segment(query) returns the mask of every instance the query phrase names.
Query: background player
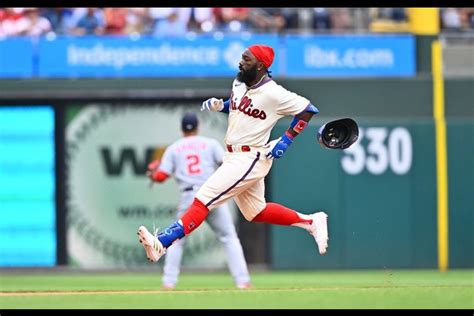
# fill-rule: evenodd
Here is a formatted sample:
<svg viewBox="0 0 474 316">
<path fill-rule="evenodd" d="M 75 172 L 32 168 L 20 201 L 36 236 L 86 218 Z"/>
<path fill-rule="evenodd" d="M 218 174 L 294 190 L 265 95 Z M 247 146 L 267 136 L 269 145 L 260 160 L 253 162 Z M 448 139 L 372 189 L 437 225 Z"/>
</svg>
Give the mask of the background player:
<svg viewBox="0 0 474 316">
<path fill-rule="evenodd" d="M 162 256 L 175 240 L 180 239 L 189 234 L 200 225 L 213 209 L 233 197 L 244 217 L 249 221 L 300 227 L 306 230 L 315 238 L 320 254 L 325 255 L 328 245 L 327 216 L 323 211 L 309 215 L 303 214 L 276 203 L 267 203 L 264 194 L 264 179 L 270 170 L 274 158 L 279 159 L 293 142 L 296 136 L 305 129 L 313 115 L 320 111 L 307 99 L 289 91 L 272 80 L 268 69 L 272 64 L 274 57 L 274 49 L 264 45 L 252 45 L 245 50 L 239 63 L 239 73 L 233 83 L 230 98 L 225 102 L 221 99 L 211 98 L 202 103 L 201 110 L 219 111 L 229 113 L 227 130 L 225 141 L 227 150 L 223 163 L 199 189 L 192 204 L 180 219 L 156 236 L 151 234 L 144 226 L 140 226 L 137 233 L 149 259 L 156 262 Z M 286 116 L 294 116 L 293 120 L 285 133 L 280 137 L 268 143 L 271 131 L 279 119 Z M 297 168 L 293 172 L 301 172 Z"/>
<path fill-rule="evenodd" d="M 171 144 L 164 152 L 161 162 L 156 160 L 149 164 L 148 175 L 153 182 L 163 182 L 173 174 L 181 192 L 180 201 L 178 207 L 177 218 L 180 218 L 193 201 L 195 193 L 199 188 L 216 169 L 222 163 L 224 150 L 217 140 L 198 135 L 198 119 L 195 113 L 188 112 L 182 117 L 181 126 L 184 137 Z M 250 278 L 241 243 L 238 237 L 228 205 L 226 203 L 221 205 L 205 219 L 216 234 L 218 239 L 224 246 L 227 256 L 227 263 L 232 276 L 237 287 L 243 289 L 250 288 Z M 172 289 L 177 285 L 185 239 L 181 239 L 173 244 L 173 247 L 168 249 L 164 265 L 162 283 L 163 288 Z"/>
</svg>

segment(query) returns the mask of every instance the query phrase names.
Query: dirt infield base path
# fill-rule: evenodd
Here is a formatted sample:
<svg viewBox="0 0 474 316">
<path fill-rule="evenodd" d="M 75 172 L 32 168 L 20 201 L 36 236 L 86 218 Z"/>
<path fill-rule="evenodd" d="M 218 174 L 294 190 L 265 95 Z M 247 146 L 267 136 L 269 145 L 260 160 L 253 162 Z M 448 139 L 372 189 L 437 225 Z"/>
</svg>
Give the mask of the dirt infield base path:
<svg viewBox="0 0 474 316">
<path fill-rule="evenodd" d="M 37 296 L 60 296 L 83 295 L 130 295 L 153 294 L 193 294 L 209 292 L 234 293 L 257 292 L 283 292 L 306 291 L 346 290 L 354 290 L 354 286 L 349 286 L 345 287 L 333 287 L 301 288 L 289 288 L 281 289 L 283 288 L 247 289 L 206 289 L 184 290 L 154 290 L 104 291 L 37 291 L 5 292 L 0 292 L 0 297 L 14 297 Z M 470 286 L 456 285 L 440 285 L 436 286 L 392 286 L 389 288 L 471 288 Z M 362 287 L 358 287 L 358 289 L 386 289 L 386 286 L 364 286 Z"/>
<path fill-rule="evenodd" d="M 208 289 L 184 290 L 156 290 L 138 291 L 140 290 L 132 291 L 47 291 L 39 292 L 41 291 L 27 292 L 0 292 L 0 297 L 10 297 L 33 296 L 58 296 L 65 295 L 63 296 L 72 295 L 130 295 L 153 294 L 192 294 L 208 292 L 222 292 L 229 293 L 233 292 L 240 293 L 248 291 L 257 292 L 293 291 L 302 290 L 296 288 L 294 289 L 221 289 L 223 290 L 215 289 L 210 290 Z"/>
</svg>

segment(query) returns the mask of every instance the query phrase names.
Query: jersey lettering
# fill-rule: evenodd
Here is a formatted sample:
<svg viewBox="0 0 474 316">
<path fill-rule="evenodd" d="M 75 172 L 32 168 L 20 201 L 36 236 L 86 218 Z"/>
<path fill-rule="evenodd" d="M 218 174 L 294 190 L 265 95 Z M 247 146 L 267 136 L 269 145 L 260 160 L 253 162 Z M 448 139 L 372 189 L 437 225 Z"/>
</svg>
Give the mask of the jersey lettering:
<svg viewBox="0 0 474 316">
<path fill-rule="evenodd" d="M 267 81 L 254 89 L 246 87 L 244 83 L 241 83 L 235 78 L 230 95 L 230 109 L 228 117 L 228 129 L 224 141 L 228 144 L 236 145 L 241 144 L 256 146 L 264 146 L 269 140 L 272 128 L 279 119 L 286 116 L 295 116 L 304 111 L 310 102 L 309 100 L 295 93 L 288 90 L 277 84 L 272 80 Z M 301 124 L 298 128 L 303 128 Z"/>
<path fill-rule="evenodd" d="M 243 113 L 251 117 L 258 118 L 262 120 L 265 120 L 267 116 L 266 117 L 266 113 L 262 110 L 256 109 L 252 109 L 252 99 L 251 99 L 246 96 L 244 96 L 241 101 L 237 109 Z"/>
<path fill-rule="evenodd" d="M 237 108 L 236 103 L 233 97 L 234 97 L 234 94 L 232 90 L 230 97 L 230 110 L 236 110 Z"/>
<path fill-rule="evenodd" d="M 200 159 L 199 155 L 197 155 L 193 154 L 195 155 L 190 155 L 186 156 L 188 163 L 187 167 L 189 175 L 190 174 L 200 174 L 201 172 L 200 163 Z"/>
</svg>

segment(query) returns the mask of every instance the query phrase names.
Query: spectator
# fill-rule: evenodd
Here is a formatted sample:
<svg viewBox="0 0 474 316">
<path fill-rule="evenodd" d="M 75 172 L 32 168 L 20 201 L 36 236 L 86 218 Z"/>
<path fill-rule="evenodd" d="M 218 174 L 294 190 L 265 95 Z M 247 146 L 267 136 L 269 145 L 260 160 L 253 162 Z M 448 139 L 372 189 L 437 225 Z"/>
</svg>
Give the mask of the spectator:
<svg viewBox="0 0 474 316">
<path fill-rule="evenodd" d="M 36 36 L 40 36 L 52 31 L 51 24 L 47 18 L 40 16 L 38 8 L 25 8 L 24 13 L 25 11 L 25 16 L 18 21 L 18 35 Z"/>
<path fill-rule="evenodd" d="M 149 8 L 149 14 L 151 21 L 150 30 L 150 34 L 152 34 L 153 33 L 156 26 L 159 21 L 166 20 L 168 17 L 174 10 L 173 8 Z"/>
<path fill-rule="evenodd" d="M 156 22 L 157 22 L 160 20 L 164 20 L 176 9 L 172 8 L 165 8 L 159 7 L 161 8 L 150 8 L 149 10 L 149 14 L 152 19 Z"/>
<path fill-rule="evenodd" d="M 468 28 L 474 29 L 474 8 L 461 8 L 459 9 L 463 27 Z"/>
<path fill-rule="evenodd" d="M 387 32 L 391 33 L 402 32 L 410 32 L 410 27 L 408 21 L 408 17 L 405 8 L 370 8 L 370 17 L 371 15 L 370 30 L 373 32 Z"/>
<path fill-rule="evenodd" d="M 256 31 L 261 32 L 280 33 L 285 29 L 286 25 L 286 20 L 284 16 L 281 8 L 252 8 L 250 11 L 249 17 Z"/>
<path fill-rule="evenodd" d="M 325 8 L 313 8 L 313 21 L 312 25 L 314 30 L 321 31 L 327 31 L 331 29 L 331 15 L 329 9 Z"/>
<path fill-rule="evenodd" d="M 190 22 L 192 12 L 192 8 L 186 7 L 182 7 L 180 8 L 176 8 L 175 10 L 178 15 L 178 20 L 185 25 L 186 25 L 186 29 L 188 29 L 188 26 Z"/>
<path fill-rule="evenodd" d="M 206 32 L 204 33 L 210 32 L 214 30 L 216 26 L 216 19 L 213 12 L 213 8 L 192 8 L 192 9 L 188 25 L 188 28 L 200 32 Z"/>
<path fill-rule="evenodd" d="M 348 8 L 334 8 L 331 12 L 331 21 L 332 31 L 344 31 L 349 30 L 353 28 L 352 17 L 350 12 Z"/>
<path fill-rule="evenodd" d="M 221 23 L 220 28 L 225 31 L 236 32 L 240 32 L 248 29 L 249 23 L 249 8 L 230 8 L 224 7 L 226 8 L 217 8 L 216 13 L 220 15 L 221 19 Z"/>
<path fill-rule="evenodd" d="M 9 36 L 14 36 L 19 34 L 18 23 L 17 23 L 23 16 L 23 10 L 19 11 L 16 11 L 12 8 L 3 8 L 0 12 L 0 37 Z"/>
<path fill-rule="evenodd" d="M 105 26 L 105 34 L 114 35 L 125 35 L 125 30 L 127 26 L 127 16 L 128 12 L 127 8 L 104 8 Z"/>
<path fill-rule="evenodd" d="M 148 8 L 128 8 L 127 21 L 127 26 L 125 32 L 127 34 L 131 34 L 135 33 L 142 34 L 146 32 L 151 19 L 149 15 Z"/>
<path fill-rule="evenodd" d="M 52 31 L 59 35 L 69 34 L 74 26 L 73 15 L 73 10 L 69 8 L 42 8 L 40 12 L 42 16 L 48 19 L 51 24 Z"/>
<path fill-rule="evenodd" d="M 390 16 L 391 20 L 392 20 L 396 22 L 405 22 L 408 20 L 407 15 L 405 8 L 391 8 Z"/>
<path fill-rule="evenodd" d="M 462 26 L 461 17 L 459 11 L 455 8 L 445 8 L 441 9 L 441 24 L 443 29 L 446 30 L 453 31 L 457 31 L 461 30 Z"/>
<path fill-rule="evenodd" d="M 176 15 L 176 20 L 174 25 L 180 26 L 184 24 L 184 25 L 187 32 L 189 22 L 191 17 L 191 8 L 150 8 L 150 14 L 152 21 L 152 29 L 156 29 L 158 23 L 169 19 L 170 15 L 174 12 Z M 177 30 L 178 33 L 183 31 L 181 30 Z M 166 22 L 165 25 L 168 23 L 170 22 Z"/>
<path fill-rule="evenodd" d="M 298 9 L 296 8 L 282 8 L 281 10 L 282 14 L 285 19 L 285 26 L 286 30 L 295 30 L 299 28 L 300 27 L 299 20 Z"/>
<path fill-rule="evenodd" d="M 187 22 L 186 24 L 181 20 L 179 20 L 177 11 L 172 11 L 169 15 L 165 20 L 159 20 L 156 25 L 153 35 L 159 37 L 175 37 L 184 36 L 187 31 Z"/>
<path fill-rule="evenodd" d="M 407 21 L 407 15 L 405 9 L 406 8 L 372 8 L 373 16 L 376 19 L 385 20 L 389 20 L 395 22 L 402 22 Z"/>
<path fill-rule="evenodd" d="M 100 35 L 104 34 L 104 19 L 103 12 L 96 8 L 87 8 L 87 12 L 78 22 L 76 26 L 73 30 L 73 34 L 81 36 L 82 35 Z"/>
</svg>

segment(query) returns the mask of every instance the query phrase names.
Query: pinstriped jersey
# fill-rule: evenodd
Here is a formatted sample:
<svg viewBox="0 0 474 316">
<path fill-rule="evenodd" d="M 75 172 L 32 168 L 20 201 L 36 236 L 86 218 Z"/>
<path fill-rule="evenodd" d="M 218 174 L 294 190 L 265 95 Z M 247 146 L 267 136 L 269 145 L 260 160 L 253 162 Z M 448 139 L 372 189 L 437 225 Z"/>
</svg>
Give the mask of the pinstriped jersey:
<svg viewBox="0 0 474 316">
<path fill-rule="evenodd" d="M 181 138 L 166 148 L 161 160 L 159 169 L 167 174 L 174 175 L 180 189 L 181 190 L 191 186 L 196 186 L 200 187 L 214 172 L 218 166 L 222 163 L 224 152 L 223 148 L 217 140 L 202 136 L 196 135 Z"/>
<path fill-rule="evenodd" d="M 260 83 L 253 87 L 248 88 L 245 83 L 241 82 L 236 79 L 233 81 L 228 121 L 228 128 L 225 140 L 225 144 L 235 145 L 264 146 L 269 140 L 270 134 L 272 129 L 280 118 L 287 116 L 296 115 L 302 112 L 310 103 L 308 99 L 288 90 L 267 77 Z"/>
</svg>

